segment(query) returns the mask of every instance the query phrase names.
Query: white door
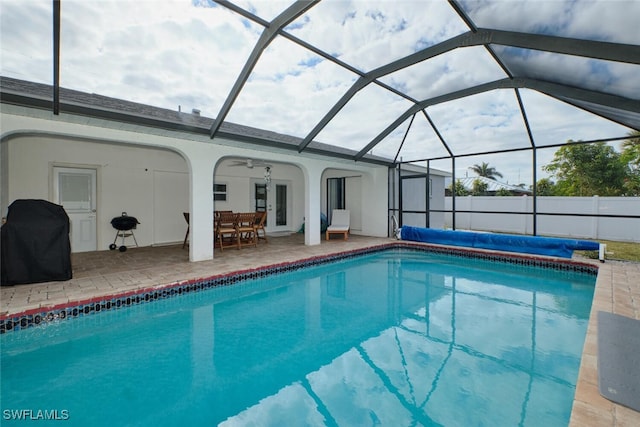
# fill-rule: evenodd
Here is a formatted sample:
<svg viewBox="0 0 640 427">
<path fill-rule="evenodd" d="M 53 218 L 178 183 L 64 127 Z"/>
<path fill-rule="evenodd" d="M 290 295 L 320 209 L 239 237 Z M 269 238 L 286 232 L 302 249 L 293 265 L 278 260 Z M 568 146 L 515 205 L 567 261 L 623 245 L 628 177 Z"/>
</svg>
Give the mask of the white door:
<svg viewBox="0 0 640 427">
<path fill-rule="evenodd" d="M 265 226 L 266 231 L 271 232 L 278 232 L 291 231 L 292 217 L 291 183 L 285 180 L 272 180 L 268 186 L 262 181 L 252 181 L 251 195 L 253 208 L 257 211 L 267 211 L 267 220 Z"/>
<path fill-rule="evenodd" d="M 183 242 L 188 225 L 183 215 L 183 212 L 189 212 L 189 177 L 188 173 L 174 172 L 154 171 L 154 193 L 153 204 L 154 208 L 153 221 L 153 244 L 160 244 Z"/>
<path fill-rule="evenodd" d="M 97 251 L 97 231 L 96 208 L 97 193 L 96 178 L 97 173 L 96 169 L 53 167 L 53 179 L 54 201 L 63 206 L 70 220 L 70 236 L 72 252 Z"/>
<path fill-rule="evenodd" d="M 291 217 L 290 184 L 285 181 L 279 181 L 273 180 L 270 186 L 270 190 L 267 195 L 267 229 L 275 231 L 290 231 Z"/>
</svg>

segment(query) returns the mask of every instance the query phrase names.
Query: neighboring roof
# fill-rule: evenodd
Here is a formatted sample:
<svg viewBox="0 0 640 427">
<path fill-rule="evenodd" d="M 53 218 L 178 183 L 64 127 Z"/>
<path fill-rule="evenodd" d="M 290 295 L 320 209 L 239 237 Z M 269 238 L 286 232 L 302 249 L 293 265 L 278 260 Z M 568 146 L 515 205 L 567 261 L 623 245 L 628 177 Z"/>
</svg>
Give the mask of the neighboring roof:
<svg viewBox="0 0 640 427">
<path fill-rule="evenodd" d="M 450 177 L 453 175 L 447 171 L 443 171 L 432 167 L 428 168 L 423 166 L 419 164 L 409 164 L 411 163 L 401 165 L 401 172 L 403 177 L 412 176 L 424 176 L 427 174 L 435 175 L 445 177 Z"/>
<path fill-rule="evenodd" d="M 504 183 L 485 177 L 480 176 L 468 177 L 456 179 L 458 181 L 464 186 L 464 188 L 470 191 L 473 190 L 475 180 L 487 184 L 487 192 L 493 193 L 502 190 L 506 190 L 515 193 L 528 194 L 532 194 L 532 191 L 518 186 L 511 185 Z"/>
<path fill-rule="evenodd" d="M 111 96 L 89 95 L 78 109 L 73 92 L 61 92 L 61 109 L 116 117 L 164 126 L 190 127 L 195 132 L 222 137 L 357 160 L 389 163 L 430 160 L 562 145 L 568 140 L 621 140 L 631 129 L 640 130 L 640 30 L 635 18 L 640 14 L 640 2 L 632 0 L 611 2 L 560 0 L 551 2 L 486 0 L 412 1 L 226 1 L 196 0 L 189 2 L 88 2 L 69 0 L 57 20 L 51 18 L 55 9 L 36 2 L 6 0 L 2 12 L 2 74 L 58 84 L 44 65 L 51 58 L 50 37 L 61 32 L 60 74 L 66 87 Z M 175 111 L 149 108 L 141 105 L 184 105 L 188 102 L 211 117 L 194 120 Z M 130 97 L 145 102 L 124 104 L 110 100 Z M 94 104 L 100 108 L 90 112 L 86 107 Z M 109 73 L 101 67 L 119 67 Z"/>
</svg>

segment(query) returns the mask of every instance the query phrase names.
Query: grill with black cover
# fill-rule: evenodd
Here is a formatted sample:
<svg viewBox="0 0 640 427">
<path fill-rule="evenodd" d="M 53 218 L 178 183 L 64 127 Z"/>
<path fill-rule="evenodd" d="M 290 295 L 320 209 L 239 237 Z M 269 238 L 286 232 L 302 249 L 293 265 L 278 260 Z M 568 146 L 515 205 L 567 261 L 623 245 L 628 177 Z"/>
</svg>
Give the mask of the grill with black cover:
<svg viewBox="0 0 640 427">
<path fill-rule="evenodd" d="M 44 200 L 28 199 L 20 199 L 14 201 L 8 208 L 6 223 L 1 226 L 1 285 L 11 285 L 68 280 L 72 278 L 70 231 L 70 223 L 69 218 L 62 206 Z"/>
</svg>

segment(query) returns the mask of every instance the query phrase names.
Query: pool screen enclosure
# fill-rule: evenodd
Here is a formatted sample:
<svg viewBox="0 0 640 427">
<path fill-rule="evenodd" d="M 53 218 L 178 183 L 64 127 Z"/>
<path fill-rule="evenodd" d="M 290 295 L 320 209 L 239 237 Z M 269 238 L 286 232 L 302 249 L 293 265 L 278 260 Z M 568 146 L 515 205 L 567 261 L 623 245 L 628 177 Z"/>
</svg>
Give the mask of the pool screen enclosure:
<svg viewBox="0 0 640 427">
<path fill-rule="evenodd" d="M 588 140 L 579 129 L 586 124 L 569 117 L 575 109 L 607 125 L 597 138 L 622 138 L 630 130 L 640 130 L 640 53 L 638 29 L 620 24 L 640 8 L 636 2 L 616 2 L 615 6 L 566 1 L 554 2 L 546 15 L 536 7 L 536 2 L 521 2 L 516 9 L 503 2 L 481 3 L 453 0 L 418 5 L 414 2 L 377 3 L 357 2 L 349 6 L 317 1 L 293 1 L 286 5 L 268 7 L 268 1 L 249 10 L 231 1 L 203 2 L 189 6 L 214 17 L 242 21 L 246 30 L 261 34 L 253 45 L 242 46 L 250 53 L 221 88 L 218 79 L 209 81 L 209 87 L 228 95 L 208 109 L 214 119 L 209 130 L 210 136 L 234 137 L 222 125 L 228 117 L 246 117 L 249 125 L 296 137 L 290 149 L 391 165 L 444 157 L 537 148 L 565 143 L 567 139 Z M 300 100 L 285 102 L 280 84 L 298 83 L 296 77 L 308 79 L 315 94 L 323 95 L 321 64 L 342 75 L 336 83 L 340 89 L 320 108 L 313 108 L 313 116 L 301 117 L 297 108 Z M 60 43 L 60 30 L 67 16 L 56 0 L 53 14 L 54 59 L 53 63 L 54 113 L 68 108 L 59 92 L 65 45 Z M 261 120 L 242 99 L 245 94 L 257 89 L 255 79 L 264 75 L 274 77 L 268 116 L 284 120 Z M 473 128 L 452 133 L 451 128 L 473 123 L 472 116 L 481 117 L 508 119 L 505 127 L 519 126 L 517 133 L 501 134 L 501 126 L 492 126 L 493 135 L 475 133 Z M 292 62 L 306 67 L 289 73 L 285 83 L 280 69 L 264 69 L 264 65 L 281 56 L 280 44 L 302 56 Z M 565 116 L 565 128 L 571 119 L 576 131 L 562 134 L 537 117 L 543 115 L 545 107 Z M 599 25 L 575 30 L 574 25 L 603 7 Z M 344 112 L 366 114 L 368 104 L 387 116 L 377 115 L 364 120 L 357 114 L 347 117 Z M 428 77 L 429 86 L 410 79 L 412 75 Z M 380 37 L 373 44 L 368 34 L 378 29 Z M 465 108 L 464 104 L 481 106 L 476 111 Z M 333 32 L 337 37 L 329 39 L 324 32 Z M 321 33 L 311 33 L 310 24 Z"/>
<path fill-rule="evenodd" d="M 228 1 L 168 2 L 160 7 L 152 2 L 130 2 L 136 25 L 123 21 L 113 28 L 121 9 L 118 2 L 78 2 L 53 0 L 53 8 L 36 8 L 35 2 L 4 2 L 3 7 L 3 78 L 51 83 L 52 92 L 26 95 L 7 87 L 21 82 L 2 82 L 3 102 L 50 108 L 55 115 L 70 113 L 207 135 L 211 138 L 253 144 L 260 147 L 389 166 L 417 165 L 428 170 L 437 161 L 450 161 L 453 181 L 470 156 L 502 155 L 511 168 L 514 156 L 524 154 L 535 199 L 542 149 L 552 150 L 568 144 L 602 141 L 617 145 L 640 127 L 640 31 L 631 18 L 640 14 L 638 1 L 598 2 L 563 0 L 545 3 L 544 11 L 536 1 L 506 2 L 501 1 L 359 2 L 305 1 L 244 3 Z M 207 118 L 205 130 L 178 120 L 160 120 L 141 113 L 145 106 L 174 109 L 177 99 L 192 102 L 197 94 L 199 120 Z M 176 42 L 176 51 L 164 52 L 160 43 L 143 50 L 134 43 L 105 50 L 111 39 L 83 37 L 83 49 L 64 42 L 86 34 L 113 34 L 114 39 L 160 40 L 160 35 Z M 22 16 L 38 14 L 37 22 L 51 22 L 51 27 L 33 28 L 35 38 L 52 41 L 53 48 L 24 55 L 27 43 L 19 37 Z M 75 99 L 78 91 L 141 103 L 131 112 L 98 105 L 100 97 L 91 97 L 87 106 Z M 178 55 L 184 59 L 185 69 L 209 71 L 181 73 L 153 59 Z M 95 30 L 84 16 L 102 16 L 109 31 Z M 177 33 L 154 33 L 169 15 Z M 123 66 L 97 78 L 95 63 Z M 228 49 L 223 29 L 234 28 L 236 47 Z M 88 51 L 100 53 L 99 62 L 74 58 L 74 54 L 83 57 Z M 536 217 L 554 213 L 538 211 L 533 205 L 534 236 L 537 232 Z M 192 37 L 195 28 L 208 28 L 207 37 Z M 31 66 L 34 57 L 53 68 Z M 154 70 L 155 85 L 140 83 L 149 81 L 149 70 Z M 585 24 L 593 16 L 600 16 L 598 25 Z M 75 32 L 65 39 L 62 30 Z M 238 132 L 243 125 L 252 132 Z"/>
</svg>

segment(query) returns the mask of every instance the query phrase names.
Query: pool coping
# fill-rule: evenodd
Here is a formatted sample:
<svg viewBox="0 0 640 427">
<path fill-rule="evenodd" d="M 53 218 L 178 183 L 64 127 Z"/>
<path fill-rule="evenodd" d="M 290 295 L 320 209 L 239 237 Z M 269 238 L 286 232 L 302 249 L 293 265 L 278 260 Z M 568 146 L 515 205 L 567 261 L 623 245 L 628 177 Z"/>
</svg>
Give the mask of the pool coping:
<svg viewBox="0 0 640 427">
<path fill-rule="evenodd" d="M 597 275 L 599 268 L 596 264 L 561 258 L 480 249 L 466 248 L 407 241 L 397 241 L 350 250 L 331 253 L 290 261 L 192 279 L 150 286 L 82 299 L 51 305 L 43 304 L 36 307 L 13 313 L 9 312 L 0 314 L 0 334 L 18 331 L 55 321 L 65 320 L 150 302 L 221 286 L 228 286 L 243 280 L 262 278 L 271 275 L 361 255 L 394 249 L 406 249 L 514 264 L 579 272 Z"/>
</svg>

